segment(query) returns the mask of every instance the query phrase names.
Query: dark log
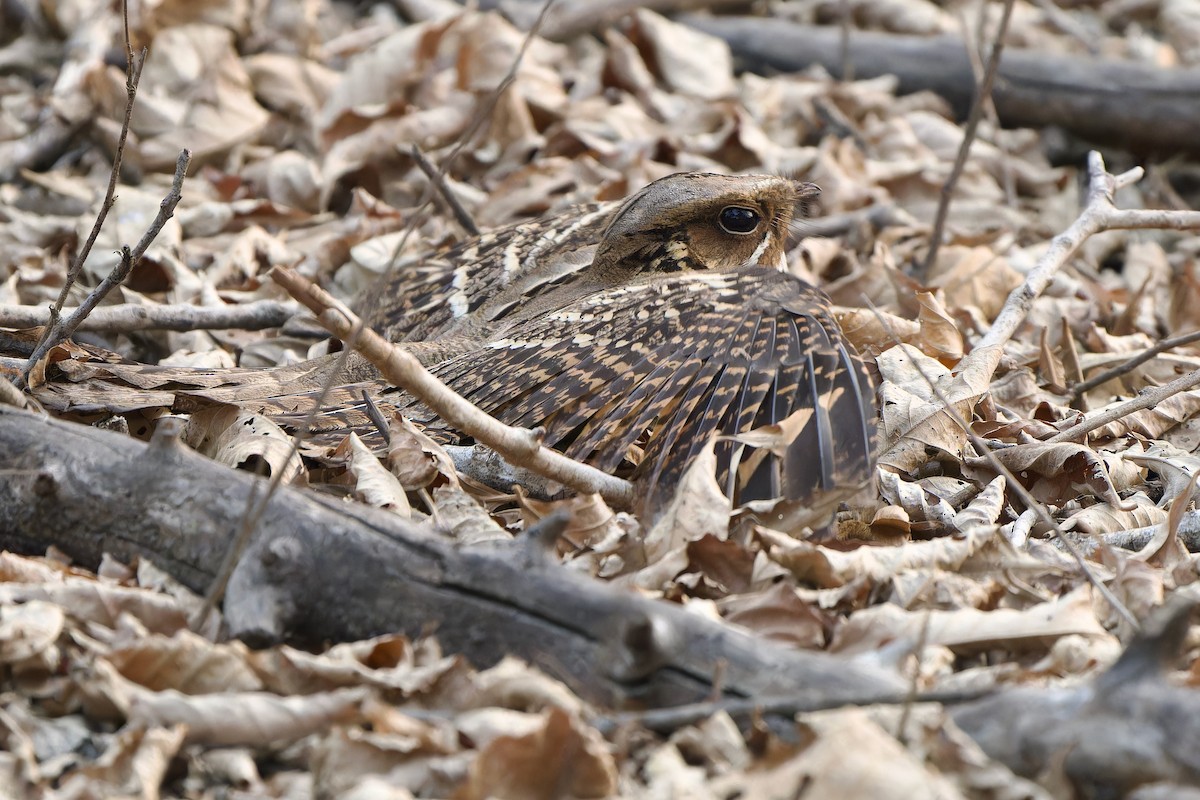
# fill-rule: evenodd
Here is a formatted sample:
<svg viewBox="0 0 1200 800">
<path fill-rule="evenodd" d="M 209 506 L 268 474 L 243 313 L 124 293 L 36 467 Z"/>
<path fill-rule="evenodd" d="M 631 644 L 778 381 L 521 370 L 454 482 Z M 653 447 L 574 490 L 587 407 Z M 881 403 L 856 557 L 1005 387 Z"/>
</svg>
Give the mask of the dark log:
<svg viewBox="0 0 1200 800">
<path fill-rule="evenodd" d="M 650 601 L 548 562 L 536 540 L 459 549 L 438 534 L 381 511 L 284 487 L 271 498 L 254 538 L 231 579 L 224 605 L 231 633 L 258 645 L 285 638 L 317 643 L 350 640 L 399 630 L 413 637 L 433 631 L 444 648 L 484 667 L 511 653 L 562 679 L 583 697 L 613 707 L 632 701 L 653 706 L 695 701 L 712 695 L 714 679 L 729 698 L 796 693 L 816 706 L 903 697 L 903 683 L 896 676 L 831 655 L 799 651 L 702 619 L 668 603 Z M 116 434 L 0 406 L 0 547 L 38 554 L 53 544 L 85 565 L 95 565 L 105 551 L 123 560 L 147 556 L 195 591 L 207 590 L 239 525 L 249 492 L 263 488 L 263 479 L 216 464 L 164 436 L 147 444 Z"/>
<path fill-rule="evenodd" d="M 1120 147 L 1141 155 L 1156 153 L 1200 153 L 1200 102 L 1200 69 L 1163 69 L 1135 62 L 1005 48 L 992 97 L 1002 125 L 1009 127 L 1059 126 L 1093 142 Z M 898 78 L 900 94 L 928 90 L 947 98 L 959 116 L 965 116 L 974 94 L 976 84 L 963 39 L 953 36 L 922 37 L 851 30 L 846 57 L 857 79 L 892 74 Z M 743 67 L 753 71 L 796 72 L 817 64 L 839 77 L 844 64 L 839 27 L 807 26 L 769 18 L 685 16 L 683 22 L 726 41 Z"/>
</svg>

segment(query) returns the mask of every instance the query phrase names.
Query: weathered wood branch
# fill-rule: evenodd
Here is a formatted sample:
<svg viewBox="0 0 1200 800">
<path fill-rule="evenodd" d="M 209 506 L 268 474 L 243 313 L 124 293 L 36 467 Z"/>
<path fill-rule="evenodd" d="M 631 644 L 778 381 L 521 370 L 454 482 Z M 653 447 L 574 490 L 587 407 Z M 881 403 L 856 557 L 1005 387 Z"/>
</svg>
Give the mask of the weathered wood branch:
<svg viewBox="0 0 1200 800">
<path fill-rule="evenodd" d="M 1200 127 L 1200 69 L 1163 69 L 1140 63 L 1075 55 L 1061 55 L 1007 48 L 992 95 L 1001 123 L 1008 127 L 1059 126 L 1089 140 L 1138 152 L 1200 152 L 1200 139 L 1194 134 Z M 929 90 L 946 98 L 960 116 L 965 116 L 977 87 L 963 39 L 953 36 L 921 37 L 852 30 L 845 59 L 858 79 L 896 74 L 901 94 Z M 802 25 L 770 18 L 686 16 L 685 23 L 725 40 L 741 63 L 750 70 L 795 72 L 819 64 L 834 75 L 840 75 L 844 64 L 840 28 Z"/>
<path fill-rule="evenodd" d="M 537 540 L 458 549 L 435 533 L 380 511 L 285 487 L 270 498 L 258 532 L 231 579 L 224 606 L 231 633 L 257 645 L 283 638 L 314 642 L 352 640 L 394 630 L 414 636 L 433 631 L 444 648 L 485 666 L 511 653 L 564 680 L 582 696 L 613 706 L 632 700 L 652 707 L 709 698 L 716 679 L 725 697 L 789 694 L 808 698 L 813 706 L 903 698 L 903 683 L 894 675 L 827 654 L 799 651 L 702 619 L 671 604 L 647 600 L 550 563 Z M 117 434 L 0 406 L 0 547 L 38 554 L 52 544 L 86 565 L 95 565 L 104 551 L 122 559 L 149 557 L 194 591 L 205 591 L 230 544 L 250 492 L 263 490 L 264 480 L 217 465 L 163 435 L 148 445 Z"/>
</svg>

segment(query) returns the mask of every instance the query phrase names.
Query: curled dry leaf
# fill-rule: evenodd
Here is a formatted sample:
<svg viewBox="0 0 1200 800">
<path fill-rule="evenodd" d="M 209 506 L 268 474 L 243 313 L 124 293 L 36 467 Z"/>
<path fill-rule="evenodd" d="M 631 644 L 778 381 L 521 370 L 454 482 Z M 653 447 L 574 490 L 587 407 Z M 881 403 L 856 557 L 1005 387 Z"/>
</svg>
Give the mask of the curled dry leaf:
<svg viewBox="0 0 1200 800">
<path fill-rule="evenodd" d="M 1091 586 L 1083 585 L 1062 597 L 1022 609 L 1004 608 L 987 611 L 974 609 L 905 611 L 896 606 L 885 604 L 862 610 L 854 615 L 837 629 L 830 650 L 847 654 L 871 652 L 897 640 L 912 643 L 921 641 L 931 645 L 944 645 L 960 653 L 971 653 L 995 647 L 1010 649 L 1046 649 L 1060 637 L 1073 634 L 1102 638 L 1112 637 L 1097 618 L 1093 604 Z"/>
<path fill-rule="evenodd" d="M 389 440 L 387 456 L 387 465 L 390 470 L 406 491 L 429 487 L 440 476 L 452 487 L 458 487 L 458 478 L 453 461 L 443 448 L 403 415 L 394 414 L 389 421 Z"/>
<path fill-rule="evenodd" d="M 1045 565 L 1012 553 L 996 529 L 977 529 L 968 532 L 960 539 L 941 538 L 922 542 L 912 542 L 893 547 L 860 547 L 848 552 L 793 539 L 760 527 L 756 532 L 769 547 L 768 554 L 771 559 L 790 570 L 798 580 L 827 588 L 841 585 L 858 578 L 881 582 L 902 571 L 912 569 L 938 569 L 954 571 L 966 569 L 970 560 L 982 558 L 995 566 L 1003 563 L 1006 568 L 1035 566 L 1044 569 Z M 1000 547 L 998 558 L 990 554 Z"/>
<path fill-rule="evenodd" d="M 1200 412 L 1200 390 L 1182 392 L 1159 402 L 1153 408 L 1138 410 L 1124 416 L 1120 419 L 1096 429 L 1089 434 L 1089 438 L 1094 441 L 1102 441 L 1132 434 L 1153 439 L 1157 439 L 1168 431 L 1193 418 Z M 1103 413 L 1107 407 L 1094 408 L 1092 414 Z M 1113 403 L 1125 402 L 1123 398 Z"/>
<path fill-rule="evenodd" d="M 729 47 L 723 40 L 699 32 L 692 28 L 670 21 L 651 11 L 639 8 L 634 14 L 634 34 L 649 62 L 667 87 L 674 91 L 710 100 L 728 97 L 734 94 L 734 84 L 732 76 L 732 57 Z"/>
<path fill-rule="evenodd" d="M 187 617 L 173 599 L 156 592 L 136 588 L 116 586 L 78 577 L 68 577 L 60 582 L 44 583 L 0 583 L 0 606 L 41 600 L 69 609 L 72 619 L 97 623 L 109 627 L 116 627 L 117 619 L 123 614 L 130 614 L 151 631 L 168 635 L 188 628 Z"/>
<path fill-rule="evenodd" d="M 963 337 L 956 324 L 937 297 L 931 292 L 917 292 L 916 299 L 919 305 L 919 315 L 920 333 L 916 341 L 924 353 L 948 366 L 953 366 L 962 358 L 964 351 Z"/>
<path fill-rule="evenodd" d="M 921 484 L 906 481 L 894 473 L 879 469 L 878 474 L 881 494 L 885 499 L 904 510 L 907 521 L 918 530 L 926 534 L 936 533 L 948 528 L 952 528 L 955 511 L 946 501 L 936 496 L 929 494 Z"/>
<path fill-rule="evenodd" d="M 124 678 L 151 690 L 173 689 L 190 695 L 230 691 L 254 691 L 263 689 L 262 682 L 248 663 L 248 649 L 239 642 L 218 644 L 187 631 L 180 631 L 171 636 L 153 635 L 139 638 L 134 642 L 116 644 L 107 655 L 108 660 Z"/>
<path fill-rule="evenodd" d="M 936 360 L 926 356 L 912 345 L 899 345 L 881 354 L 877 360 L 883 380 L 880 390 L 882 426 L 887 447 L 879 462 L 903 472 L 911 472 L 927 461 L 926 447 L 961 460 L 966 435 L 957 420 L 970 420 L 973 407 L 987 390 L 994 364 L 988 359 L 979 359 L 954 377 Z M 950 412 L 934 390 L 935 385 L 957 413 Z"/>
<path fill-rule="evenodd" d="M 52 651 L 64 627 L 65 615 L 60 607 L 51 603 L 36 600 L 20 605 L 0 605 L 0 663 L 9 668 L 16 668 L 35 658 L 46 667 L 55 668 L 59 655 Z"/>
<path fill-rule="evenodd" d="M 715 440 L 710 440 L 688 467 L 668 508 L 647 534 L 644 543 L 646 562 L 652 564 L 667 554 L 690 542 L 710 534 L 720 539 L 727 538 L 732 505 L 716 482 Z"/>
<path fill-rule="evenodd" d="M 516 486 L 517 500 L 527 528 L 555 511 L 564 510 L 570 512 L 570 519 L 561 536 L 576 550 L 586 548 L 608 536 L 616 515 L 599 494 L 579 495 L 562 500 L 544 501 L 528 496 L 521 486 Z"/>
<path fill-rule="evenodd" d="M 461 659 L 453 656 L 443 656 L 431 639 L 414 644 L 400 635 L 388 635 L 366 640 L 334 646 L 324 653 L 315 654 L 285 646 L 249 653 L 246 659 L 263 683 L 263 689 L 283 695 L 328 692 L 339 688 L 365 686 L 398 693 L 404 696 L 427 693 L 441 680 L 462 669 Z"/>
<path fill-rule="evenodd" d="M 724 619 L 772 639 L 785 642 L 803 648 L 819 649 L 825 644 L 825 629 L 828 622 L 824 615 L 801 599 L 794 588 L 781 582 L 763 591 L 746 595 L 729 595 L 717 604 Z"/>
<path fill-rule="evenodd" d="M 94 688 L 115 706 L 131 723 L 154 727 L 186 726 L 186 742 L 217 746 L 261 746 L 267 743 L 283 743 L 297 741 L 312 733 L 327 730 L 333 723 L 348 722 L 357 718 L 366 691 L 358 687 L 308 695 L 284 697 L 263 692 L 227 692 L 199 695 L 186 695 L 174 690 L 151 691 L 126 679 L 107 661 L 98 658 L 93 662 Z"/>
<path fill-rule="evenodd" d="M 356 494 L 364 502 L 375 507 L 387 509 L 406 519 L 411 518 L 411 510 L 404 487 L 394 474 L 387 469 L 353 431 L 336 450 L 334 454 L 345 459 L 348 474 L 355 482 L 354 486 Z"/>
<path fill-rule="evenodd" d="M 891 314 L 885 311 L 873 311 L 868 309 L 836 307 L 833 312 L 847 338 L 861 353 L 877 354 L 890 348 L 897 343 L 915 343 L 921 331 L 920 323 Z"/>
<path fill-rule="evenodd" d="M 191 149 L 194 163 L 207 162 L 256 137 L 269 120 L 269 114 L 255 99 L 253 86 L 236 52 L 232 32 L 212 25 L 192 24 L 165 29 L 158 33 L 144 70 L 134 115 L 133 130 L 140 136 L 139 153 L 147 168 L 169 172 L 182 148 Z M 114 71 L 113 99 L 124 99 L 124 76 Z"/>
<path fill-rule="evenodd" d="M 960 532 L 966 532 L 977 526 L 995 525 L 1003 511 L 1007 481 L 1003 475 L 998 475 L 965 507 L 954 516 L 953 523 L 954 529 Z"/>
<path fill-rule="evenodd" d="M 1168 513 L 1143 494 L 1135 494 L 1125 501 L 1133 507 L 1122 509 L 1107 503 L 1100 503 L 1088 507 L 1070 516 L 1059 524 L 1062 529 L 1076 531 L 1086 534 L 1099 534 L 1132 529 L 1159 524 L 1166 521 Z"/>
<path fill-rule="evenodd" d="M 1028 484 L 1034 497 L 1044 502 L 1062 504 L 1082 490 L 1101 498 L 1118 509 L 1131 510 L 1135 506 L 1121 499 L 1103 459 L 1092 449 L 1083 445 L 1068 443 L 1035 443 L 994 450 L 993 455 L 1015 476 Z M 976 469 L 989 470 L 987 459 L 966 459 L 964 463 Z"/>
<path fill-rule="evenodd" d="M 779 753 L 766 768 L 743 775 L 730 775 L 711 781 L 713 796 L 724 797 L 734 787 L 746 797 L 796 797 L 811 793 L 813 797 L 869 797 L 881 800 L 932 800 L 957 796 L 950 782 L 922 763 L 891 734 L 872 721 L 865 711 L 857 708 L 804 715 L 800 728 L 806 744 L 787 755 Z"/>
<path fill-rule="evenodd" d="M 173 760 L 179 753 L 185 741 L 185 725 L 176 725 L 169 727 L 146 728 L 137 726 L 127 726 L 111 739 L 109 746 L 94 762 L 70 773 L 62 779 L 54 795 L 60 797 L 136 797 L 145 800 L 157 800 Z"/>
<path fill-rule="evenodd" d="M 1008 294 L 1022 282 L 1020 274 L 1010 266 L 1007 259 L 986 247 L 968 247 L 953 245 L 939 248 L 937 263 L 927 277 L 930 284 L 939 288 L 947 306 L 956 310 L 975 306 L 984 320 L 992 321 L 998 315 Z"/>
<path fill-rule="evenodd" d="M 290 483 L 303 479 L 305 473 L 300 455 L 292 450 L 292 437 L 270 419 L 245 409 L 232 406 L 218 406 L 191 414 L 183 435 L 183 440 L 203 455 L 234 468 L 256 470 L 261 463 L 267 468 L 267 476 L 282 471 L 284 481 Z"/>
<path fill-rule="evenodd" d="M 615 763 L 604 740 L 595 730 L 567 712 L 554 707 L 544 714 L 540 729 L 528 734 L 498 737 L 488 744 L 471 764 L 468 778 L 458 794 L 466 800 L 483 800 L 488 797 L 503 796 L 550 800 L 561 796 L 602 798 L 608 796 L 616 789 L 617 771 Z"/>
</svg>

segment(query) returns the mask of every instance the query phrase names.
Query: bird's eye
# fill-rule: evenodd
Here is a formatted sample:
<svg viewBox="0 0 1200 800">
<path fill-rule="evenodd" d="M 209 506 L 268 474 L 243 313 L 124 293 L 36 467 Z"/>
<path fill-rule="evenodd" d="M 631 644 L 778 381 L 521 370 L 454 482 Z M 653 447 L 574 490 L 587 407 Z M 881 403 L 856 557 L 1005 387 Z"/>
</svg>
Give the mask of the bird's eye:
<svg viewBox="0 0 1200 800">
<path fill-rule="evenodd" d="M 757 227 L 761 220 L 760 214 L 749 208 L 737 206 L 727 206 L 719 212 L 718 221 L 722 229 L 728 233 L 742 235 L 752 233 Z"/>
</svg>

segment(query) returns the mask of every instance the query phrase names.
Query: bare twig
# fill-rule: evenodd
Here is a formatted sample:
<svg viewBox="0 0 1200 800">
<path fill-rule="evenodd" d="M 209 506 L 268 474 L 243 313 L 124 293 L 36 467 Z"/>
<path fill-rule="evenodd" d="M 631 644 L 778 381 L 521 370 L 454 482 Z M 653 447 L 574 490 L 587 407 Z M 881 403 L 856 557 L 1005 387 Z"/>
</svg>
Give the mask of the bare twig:
<svg viewBox="0 0 1200 800">
<path fill-rule="evenodd" d="M 683 727 L 700 723 L 719 712 L 725 712 L 735 719 L 757 718 L 762 715 L 781 715 L 791 718 L 801 714 L 854 705 L 901 705 L 914 702 L 909 692 L 886 691 L 849 700 L 842 698 L 835 701 L 821 698 L 815 693 L 799 696 L 720 700 L 682 705 L 670 708 L 618 713 L 597 718 L 593 724 L 605 735 L 622 726 L 635 725 L 661 733 L 670 733 Z M 995 688 L 957 690 L 919 693 L 915 698 L 916 703 L 936 702 L 949 705 L 968 702 L 994 695 Z"/>
<path fill-rule="evenodd" d="M 415 142 L 410 149 L 410 154 L 421 170 L 435 187 L 440 195 L 447 204 L 459 225 L 468 236 L 474 237 L 480 235 L 480 230 L 470 213 L 461 203 L 455 193 L 450 188 L 445 175 L 425 154 Z"/>
<path fill-rule="evenodd" d="M 417 359 L 401 347 L 394 346 L 372 331 L 363 328 L 361 320 L 333 297 L 294 271 L 276 266 L 268 274 L 296 299 L 315 313 L 329 332 L 349 342 L 381 372 L 388 381 L 418 398 L 447 423 L 497 451 L 513 465 L 527 468 L 582 493 L 598 493 L 613 506 L 628 507 L 632 500 L 632 487 L 630 483 L 568 458 L 542 445 L 540 436 L 534 431 L 510 427 L 494 419 L 454 392 L 424 368 Z"/>
<path fill-rule="evenodd" d="M 29 374 L 50 349 L 73 334 L 77 328 L 103 298 L 126 278 L 142 257 L 168 220 L 173 216 L 174 210 L 181 198 L 182 187 L 191 155 L 185 148 L 179 155 L 171 188 L 160 204 L 160 209 L 153 222 L 136 245 L 131 249 L 127 246 L 123 247 L 121 261 L 105 279 L 93 290 L 79 307 L 65 320 L 59 318 L 50 328 L 30 357 L 21 378 L 22 386 L 27 385 Z"/>
<path fill-rule="evenodd" d="M 181 304 L 151 305 L 134 305 L 126 304 L 96 308 L 76 327 L 76 331 L 119 333 L 147 330 L 168 330 L 177 331 L 230 329 L 243 330 L 259 330 L 281 326 L 300 310 L 296 303 L 271 300 L 261 300 L 242 304 L 216 307 Z M 0 305 L 0 328 L 27 328 L 50 324 L 50 312 L 46 307 L 25 305 Z M 74 314 L 78 309 L 63 309 L 67 314 Z"/>
<path fill-rule="evenodd" d="M 943 235 L 953 190 L 962 173 L 987 102 L 990 97 L 999 65 L 1005 37 L 1015 0 L 1004 0 L 1004 6 L 985 72 L 976 92 L 963 133 L 962 141 L 950 174 L 941 188 L 938 206 L 930 240 L 930 247 L 921 269 L 921 275 L 927 275 L 934 265 Z"/>
<path fill-rule="evenodd" d="M 839 42 L 841 67 L 840 80 L 847 83 L 854 81 L 854 65 L 850 53 L 850 42 L 852 23 L 852 5 L 850 0 L 841 0 L 839 11 L 839 17 L 840 37 Z"/>
<path fill-rule="evenodd" d="M 1056 272 L 1087 238 L 1102 230 L 1128 228 L 1200 229 L 1200 211 L 1124 210 L 1115 208 L 1113 201 L 1116 190 L 1140 180 L 1144 172 L 1139 166 L 1115 177 L 1107 172 L 1101 155 L 1093 150 L 1088 157 L 1089 180 L 1085 207 L 1073 224 L 1053 239 L 1048 248 L 1028 274 L 1024 282 L 1010 293 L 1001 311 L 987 333 L 975 344 L 975 351 L 1001 346 L 1013 336 L 1032 307 L 1034 301 L 1048 286 Z"/>
<path fill-rule="evenodd" d="M 1200 331 L 1195 331 L 1190 333 L 1163 340 L 1117 366 L 1103 371 L 1086 380 L 1076 384 L 1070 389 L 1071 396 L 1076 399 L 1083 396 L 1087 392 L 1111 380 L 1126 374 L 1132 371 L 1161 353 L 1185 345 L 1200 341 Z"/>
<path fill-rule="evenodd" d="M 1088 433 L 1137 411 L 1152 407 L 1177 394 L 1200 385 L 1200 369 L 1188 373 L 1162 386 L 1148 388 L 1143 390 L 1133 399 L 1106 408 L 1086 417 L 1080 422 L 1064 430 L 1045 441 L 1052 443 L 1077 441 L 1084 438 Z"/>
<path fill-rule="evenodd" d="M 50 313 L 51 323 L 44 332 L 37 349 L 44 351 L 50 347 L 42 348 L 57 333 L 60 313 L 72 287 L 76 281 L 114 203 L 116 186 L 118 181 L 138 86 L 148 52 L 147 48 L 143 47 L 139 58 L 135 59 L 129 35 L 127 2 L 122 1 L 122 13 L 125 35 L 126 59 L 126 86 L 127 100 L 106 194 L 89 236 L 69 267 L 62 289 Z M 28 373 L 27 369 L 22 379 L 27 380 Z"/>
</svg>

